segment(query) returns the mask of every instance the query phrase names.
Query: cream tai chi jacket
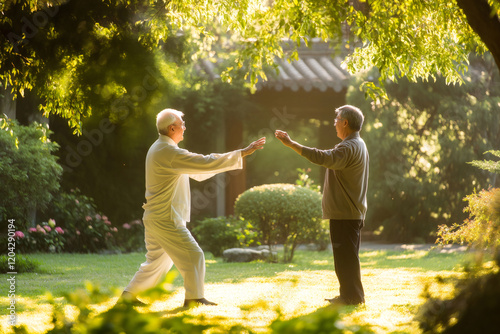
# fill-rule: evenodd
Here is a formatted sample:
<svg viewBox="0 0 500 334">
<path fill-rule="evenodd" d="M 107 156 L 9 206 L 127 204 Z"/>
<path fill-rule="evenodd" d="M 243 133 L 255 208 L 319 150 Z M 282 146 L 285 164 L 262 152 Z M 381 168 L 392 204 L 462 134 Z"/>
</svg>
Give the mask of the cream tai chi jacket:
<svg viewBox="0 0 500 334">
<path fill-rule="evenodd" d="M 160 134 L 158 139 L 150 148 L 146 157 L 146 202 L 143 206 L 144 211 L 143 220 L 172 221 L 178 222 L 182 221 L 189 222 L 190 218 L 191 200 L 189 182 L 190 177 L 198 181 L 202 181 L 211 177 L 218 173 L 243 168 L 243 161 L 240 150 L 219 154 L 204 155 L 192 153 L 185 149 L 179 148 L 171 138 Z"/>
</svg>

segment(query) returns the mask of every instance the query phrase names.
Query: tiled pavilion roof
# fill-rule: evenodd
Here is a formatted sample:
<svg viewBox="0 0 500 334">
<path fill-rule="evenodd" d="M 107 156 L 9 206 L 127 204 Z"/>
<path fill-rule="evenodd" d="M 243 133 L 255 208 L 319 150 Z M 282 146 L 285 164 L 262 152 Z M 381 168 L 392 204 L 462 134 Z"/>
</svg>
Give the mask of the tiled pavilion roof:
<svg viewBox="0 0 500 334">
<path fill-rule="evenodd" d="M 338 93 L 347 86 L 347 80 L 349 75 L 341 66 L 342 58 L 336 55 L 329 45 L 319 40 L 313 40 L 311 47 L 300 47 L 298 51 L 299 59 L 289 62 L 285 59 L 276 58 L 275 63 L 280 71 L 277 75 L 273 68 L 266 70 L 267 81 L 263 81 L 260 77 L 257 86 L 257 90 L 271 90 L 280 91 L 288 89 L 295 92 L 301 90 L 307 91 L 318 90 L 322 92 L 332 89 Z M 198 65 L 200 70 L 206 73 L 210 79 L 219 79 L 218 64 L 204 58 Z M 284 47 L 285 52 L 288 50 Z"/>
</svg>

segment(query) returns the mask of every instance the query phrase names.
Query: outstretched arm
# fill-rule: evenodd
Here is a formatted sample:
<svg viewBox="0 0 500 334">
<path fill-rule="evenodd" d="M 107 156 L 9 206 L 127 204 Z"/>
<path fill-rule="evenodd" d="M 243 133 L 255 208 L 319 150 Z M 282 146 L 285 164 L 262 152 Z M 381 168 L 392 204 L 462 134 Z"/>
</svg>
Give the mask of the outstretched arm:
<svg viewBox="0 0 500 334">
<path fill-rule="evenodd" d="M 280 130 L 276 130 L 275 133 L 275 137 L 281 141 L 285 146 L 289 147 L 299 154 L 301 155 L 303 146 L 300 144 L 292 140 L 291 139 L 287 133 L 287 132 Z"/>
<path fill-rule="evenodd" d="M 265 143 L 266 138 L 264 137 L 261 138 L 253 142 L 247 147 L 241 150 L 241 156 L 244 157 L 250 155 L 256 151 L 257 150 L 262 149 Z"/>
</svg>

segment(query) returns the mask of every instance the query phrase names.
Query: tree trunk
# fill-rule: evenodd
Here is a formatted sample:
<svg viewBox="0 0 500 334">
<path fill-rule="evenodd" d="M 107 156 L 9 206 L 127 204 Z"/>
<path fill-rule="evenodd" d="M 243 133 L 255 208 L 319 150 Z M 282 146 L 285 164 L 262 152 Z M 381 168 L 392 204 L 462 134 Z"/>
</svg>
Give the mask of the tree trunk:
<svg viewBox="0 0 500 334">
<path fill-rule="evenodd" d="M 500 21 L 497 15 L 491 15 L 492 9 L 488 4 L 487 0 L 457 0 L 457 4 L 463 11 L 471 28 L 474 30 L 485 44 L 493 56 L 497 66 L 500 71 Z"/>
</svg>

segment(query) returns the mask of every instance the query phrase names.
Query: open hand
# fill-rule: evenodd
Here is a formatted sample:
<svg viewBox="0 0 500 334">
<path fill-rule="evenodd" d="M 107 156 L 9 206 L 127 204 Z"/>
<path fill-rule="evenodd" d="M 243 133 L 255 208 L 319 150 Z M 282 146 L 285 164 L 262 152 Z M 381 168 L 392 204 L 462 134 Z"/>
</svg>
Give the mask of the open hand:
<svg viewBox="0 0 500 334">
<path fill-rule="evenodd" d="M 284 145 L 289 147 L 292 145 L 292 141 L 287 132 L 280 130 L 276 130 L 275 133 L 275 137 L 281 141 Z"/>
<path fill-rule="evenodd" d="M 253 142 L 247 147 L 241 151 L 243 157 L 250 155 L 256 151 L 256 150 L 263 149 L 266 139 L 267 138 L 263 137 Z"/>
</svg>

